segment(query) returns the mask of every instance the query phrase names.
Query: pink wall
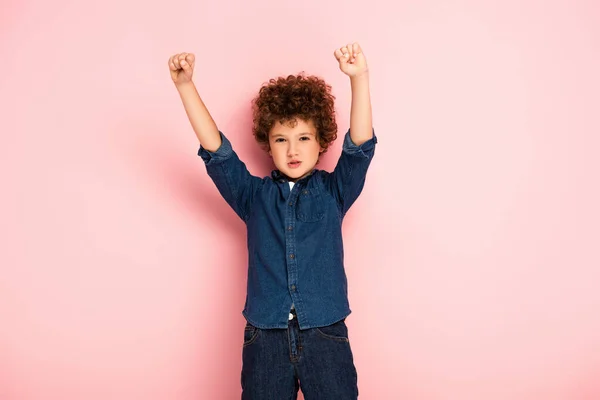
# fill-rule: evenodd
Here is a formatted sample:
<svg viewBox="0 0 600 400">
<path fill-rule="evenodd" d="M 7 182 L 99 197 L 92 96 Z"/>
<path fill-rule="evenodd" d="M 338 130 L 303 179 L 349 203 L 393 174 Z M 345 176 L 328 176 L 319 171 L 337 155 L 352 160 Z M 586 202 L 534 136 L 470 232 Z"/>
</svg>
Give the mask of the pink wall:
<svg viewBox="0 0 600 400">
<path fill-rule="evenodd" d="M 362 1 L 197 1 L 161 2 L 108 0 L 101 2 L 3 0 L 0 21 L 0 153 L 0 400 L 239 399 L 246 255 L 243 224 L 220 198 L 196 153 L 197 143 L 168 74 L 167 58 L 176 51 L 197 53 L 196 83 L 219 125 L 255 174 L 266 175 L 271 167 L 251 138 L 249 101 L 262 82 L 277 75 L 305 71 L 326 77 L 338 97 L 340 130 L 348 128 L 350 92 L 347 78 L 338 69 L 332 51 L 351 40 L 361 42 L 371 68 L 373 110 L 380 146 L 362 196 L 348 215 L 345 228 L 352 315 L 348 320 L 359 376 L 361 399 L 586 400 L 600 399 L 600 160 L 600 27 L 600 7 L 594 1 L 428 1 L 424 2 Z M 340 140 L 322 164 L 331 169 L 340 151 Z"/>
</svg>

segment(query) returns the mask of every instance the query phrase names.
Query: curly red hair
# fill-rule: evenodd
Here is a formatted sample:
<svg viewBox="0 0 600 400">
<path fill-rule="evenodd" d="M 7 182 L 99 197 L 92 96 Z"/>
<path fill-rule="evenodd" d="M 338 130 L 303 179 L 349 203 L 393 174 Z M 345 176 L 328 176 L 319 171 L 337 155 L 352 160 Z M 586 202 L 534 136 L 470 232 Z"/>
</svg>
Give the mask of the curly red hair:
<svg viewBox="0 0 600 400">
<path fill-rule="evenodd" d="M 278 120 L 281 124 L 292 123 L 297 119 L 308 121 L 312 120 L 317 130 L 317 139 L 325 153 L 331 144 L 337 137 L 337 124 L 335 120 L 334 97 L 331 92 L 331 87 L 321 78 L 301 73 L 297 75 L 291 75 L 270 80 L 261 87 L 257 96 L 252 100 L 253 110 L 253 133 L 258 143 L 267 150 L 269 149 L 269 132 Z"/>
</svg>

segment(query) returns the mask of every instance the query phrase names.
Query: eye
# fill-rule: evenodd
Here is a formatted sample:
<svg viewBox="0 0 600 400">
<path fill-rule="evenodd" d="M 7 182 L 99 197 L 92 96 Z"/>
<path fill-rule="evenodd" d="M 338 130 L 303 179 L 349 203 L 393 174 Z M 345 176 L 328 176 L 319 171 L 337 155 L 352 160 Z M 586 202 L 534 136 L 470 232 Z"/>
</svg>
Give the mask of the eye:
<svg viewBox="0 0 600 400">
<path fill-rule="evenodd" d="M 310 137 L 306 136 L 304 136 L 299 139 L 302 140 L 306 141 L 310 140 Z"/>
<path fill-rule="evenodd" d="M 275 141 L 276 143 L 280 143 L 284 141 L 286 139 L 281 138 L 277 138 Z"/>
</svg>

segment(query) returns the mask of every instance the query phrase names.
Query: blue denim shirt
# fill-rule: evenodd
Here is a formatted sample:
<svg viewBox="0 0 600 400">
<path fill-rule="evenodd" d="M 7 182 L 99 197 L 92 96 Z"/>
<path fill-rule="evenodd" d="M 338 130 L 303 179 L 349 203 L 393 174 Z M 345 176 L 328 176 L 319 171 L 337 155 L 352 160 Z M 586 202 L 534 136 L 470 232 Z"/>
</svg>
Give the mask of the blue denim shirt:
<svg viewBox="0 0 600 400">
<path fill-rule="evenodd" d="M 311 174 L 297 181 L 291 190 L 286 177 L 276 170 L 269 177 L 261 178 L 251 175 L 233 149 L 229 141 L 221 131 L 222 145 L 214 152 L 209 152 L 201 146 L 198 153 L 205 163 L 209 175 L 226 201 L 247 225 L 248 268 L 247 293 L 243 315 L 250 324 L 262 329 L 287 328 L 290 308 L 294 304 L 300 328 L 305 329 L 330 325 L 348 316 L 351 312 L 347 295 L 347 280 L 345 272 L 342 233 L 342 220 L 363 189 L 368 168 L 373 157 L 377 140 L 376 136 L 359 146 L 352 143 L 349 130 L 344 137 L 342 153 L 333 172 L 314 169 Z"/>
</svg>

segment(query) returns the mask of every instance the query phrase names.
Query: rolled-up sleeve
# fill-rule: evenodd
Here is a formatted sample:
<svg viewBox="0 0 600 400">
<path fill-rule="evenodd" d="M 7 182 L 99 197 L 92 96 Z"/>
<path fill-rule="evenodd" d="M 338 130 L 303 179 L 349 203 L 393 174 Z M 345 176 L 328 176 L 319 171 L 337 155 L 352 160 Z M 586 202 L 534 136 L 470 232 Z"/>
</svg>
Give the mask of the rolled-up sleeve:
<svg viewBox="0 0 600 400">
<path fill-rule="evenodd" d="M 333 194 L 337 199 L 342 215 L 345 215 L 351 206 L 356 200 L 362 191 L 366 178 L 367 171 L 374 156 L 377 138 L 373 130 L 373 137 L 360 145 L 353 144 L 351 138 L 349 129 L 345 135 L 342 148 L 342 152 L 334 170 L 330 175 L 330 187 Z"/>
<path fill-rule="evenodd" d="M 226 160 L 233 155 L 233 149 L 231 143 L 225 136 L 222 132 L 219 131 L 220 136 L 222 141 L 221 145 L 215 152 L 211 152 L 205 149 L 201 145 L 199 151 L 198 149 L 198 154 L 208 166 L 210 163 L 215 164 Z"/>
<path fill-rule="evenodd" d="M 354 144 L 351 138 L 350 131 L 347 132 L 344 137 L 343 147 L 342 150 L 349 155 L 354 156 L 358 156 L 370 159 L 374 156 L 375 145 L 377 144 L 377 138 L 373 129 L 373 137 L 360 145 Z"/>
<path fill-rule="evenodd" d="M 250 174 L 245 165 L 239 158 L 233 148 L 231 143 L 223 133 L 219 131 L 222 142 L 220 147 L 214 152 L 209 151 L 200 146 L 198 154 L 204 162 L 209 176 L 212 179 L 220 193 L 225 200 L 242 220 L 246 221 L 250 211 L 257 190 L 261 187 L 262 181 L 263 180 Z"/>
</svg>

